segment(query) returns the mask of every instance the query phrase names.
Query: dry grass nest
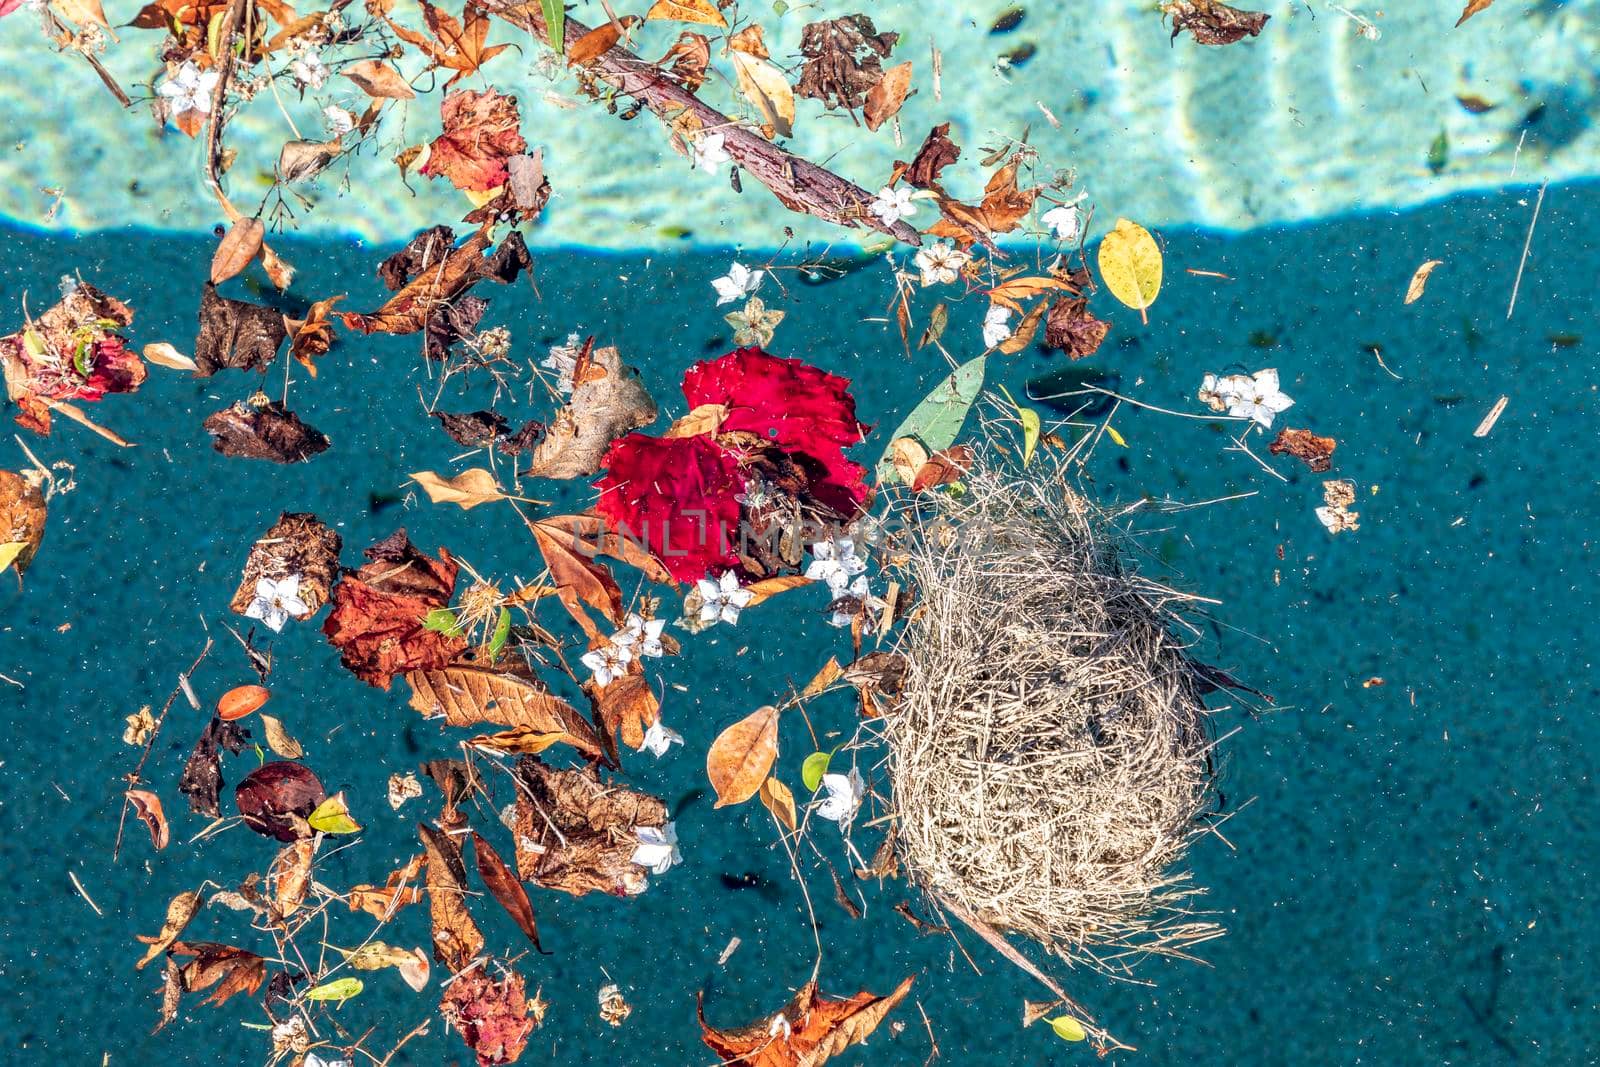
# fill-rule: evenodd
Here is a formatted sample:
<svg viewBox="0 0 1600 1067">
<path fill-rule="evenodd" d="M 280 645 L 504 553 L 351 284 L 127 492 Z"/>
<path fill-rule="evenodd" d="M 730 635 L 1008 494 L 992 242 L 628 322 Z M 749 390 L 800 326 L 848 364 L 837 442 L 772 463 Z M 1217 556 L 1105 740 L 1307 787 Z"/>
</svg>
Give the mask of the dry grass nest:
<svg viewBox="0 0 1600 1067">
<path fill-rule="evenodd" d="M 1206 831 L 1213 771 L 1204 678 L 1173 633 L 1184 596 L 1141 578 L 1119 558 L 1120 536 L 1104 514 L 1071 488 L 1065 465 L 1040 455 L 1024 473 L 993 456 L 980 456 L 961 494 L 914 518 L 904 574 L 920 598 L 898 647 L 908 663 L 901 698 L 883 719 L 899 853 L 914 881 L 934 898 L 994 926 L 1032 939 L 1068 961 L 1121 976 L 1150 954 L 1181 955 L 1222 930 L 1194 908 L 1200 891 L 1181 868 L 1192 839 Z"/>
</svg>

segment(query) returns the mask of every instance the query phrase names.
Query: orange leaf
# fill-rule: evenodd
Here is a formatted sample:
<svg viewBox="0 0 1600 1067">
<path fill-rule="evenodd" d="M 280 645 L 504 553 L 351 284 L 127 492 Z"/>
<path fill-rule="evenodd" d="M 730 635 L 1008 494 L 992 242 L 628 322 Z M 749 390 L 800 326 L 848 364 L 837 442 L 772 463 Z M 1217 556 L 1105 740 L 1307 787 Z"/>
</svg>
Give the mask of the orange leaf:
<svg viewBox="0 0 1600 1067">
<path fill-rule="evenodd" d="M 352 80 L 368 96 L 379 99 L 411 99 L 415 97 L 415 92 L 402 76 L 393 68 L 377 60 L 368 59 L 344 67 L 340 72 Z"/>
<path fill-rule="evenodd" d="M 243 218 L 232 225 L 222 239 L 214 253 L 210 270 L 210 282 L 215 285 L 239 274 L 261 251 L 264 234 L 264 224 L 260 218 Z"/>
<path fill-rule="evenodd" d="M 755 795 L 766 779 L 777 756 L 779 711 L 775 706 L 767 705 L 724 730 L 713 743 L 708 753 L 706 766 L 708 777 L 718 797 L 715 808 L 741 803 Z"/>
<path fill-rule="evenodd" d="M 160 799 L 155 793 L 145 790 L 133 789 L 126 792 L 126 797 L 132 805 L 136 814 L 148 827 L 155 849 L 159 851 L 165 848 L 169 839 L 169 830 Z"/>
<path fill-rule="evenodd" d="M 560 531 L 546 530 L 544 521 L 529 524 L 554 583 L 563 594 L 570 594 L 600 611 L 613 625 L 621 626 L 625 617 L 620 589 L 611 573 L 604 567 L 577 551 L 572 541 L 562 536 Z M 584 614 L 564 595 L 563 600 L 576 615 Z"/>
<path fill-rule="evenodd" d="M 812 580 L 800 575 L 767 578 L 744 587 L 752 595 L 746 606 L 752 607 L 785 591 L 807 585 L 812 584 Z"/>
<path fill-rule="evenodd" d="M 707 0 L 656 0 L 647 13 L 646 20 L 669 20 L 709 25 L 725 28 L 728 23 L 716 6 Z"/>
<path fill-rule="evenodd" d="M 474 831 L 472 836 L 478 873 L 490 892 L 539 951 L 543 952 L 539 939 L 536 920 L 528 894 L 518 878 L 504 862 L 488 841 Z"/>
<path fill-rule="evenodd" d="M 907 978 L 888 996 L 880 997 L 864 991 L 846 999 L 834 999 L 823 996 L 814 981 L 808 982 L 782 1011 L 783 1026 L 771 1017 L 735 1030 L 719 1031 L 707 1025 L 703 1013 L 703 993 L 696 1004 L 704 1042 L 728 1064 L 737 1063 L 746 1067 L 817 1067 L 850 1045 L 862 1043 L 871 1035 L 886 1015 L 908 994 L 913 979 Z"/>
<path fill-rule="evenodd" d="M 870 131 L 874 131 L 900 111 L 910 89 L 913 64 L 908 61 L 889 69 L 868 94 L 863 111 L 863 116 Z"/>
</svg>

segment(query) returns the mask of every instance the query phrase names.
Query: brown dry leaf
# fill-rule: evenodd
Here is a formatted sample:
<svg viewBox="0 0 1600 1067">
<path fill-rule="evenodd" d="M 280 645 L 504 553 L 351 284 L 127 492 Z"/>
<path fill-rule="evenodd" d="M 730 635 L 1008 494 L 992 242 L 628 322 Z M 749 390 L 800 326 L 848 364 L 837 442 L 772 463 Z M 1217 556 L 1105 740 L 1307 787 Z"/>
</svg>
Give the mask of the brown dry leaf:
<svg viewBox="0 0 1600 1067">
<path fill-rule="evenodd" d="M 447 480 L 431 471 L 412 472 L 408 477 L 423 487 L 432 503 L 455 503 L 465 510 L 487 503 L 507 499 L 492 473 L 482 468 L 471 468 Z"/>
<path fill-rule="evenodd" d="M 933 188 L 943 168 L 957 161 L 960 155 L 960 148 L 948 138 L 950 123 L 946 122 L 932 128 L 910 164 L 906 165 L 896 163 L 896 170 L 903 170 L 907 182 L 916 188 Z"/>
<path fill-rule="evenodd" d="M 1331 456 L 1337 446 L 1334 438 L 1318 436 L 1309 430 L 1284 427 L 1269 445 L 1269 452 L 1274 455 L 1289 454 L 1304 461 L 1313 473 L 1326 473 L 1331 467 Z"/>
<path fill-rule="evenodd" d="M 220 818 L 219 797 L 223 783 L 220 752 L 223 748 L 235 754 L 240 753 L 249 742 L 250 734 L 236 722 L 226 722 L 214 714 L 204 729 L 192 750 L 178 784 L 179 791 L 189 798 L 192 811 L 214 818 Z"/>
<path fill-rule="evenodd" d="M 727 28 L 727 21 L 718 8 L 708 0 L 656 0 L 645 16 L 647 21 L 667 20 L 709 25 L 721 28 Z"/>
<path fill-rule="evenodd" d="M 728 37 L 728 47 L 732 50 L 746 53 L 762 59 L 769 59 L 770 55 L 765 43 L 763 28 L 758 24 L 752 23 Z"/>
<path fill-rule="evenodd" d="M 622 626 L 626 617 L 620 588 L 609 570 L 578 550 L 569 539 L 547 529 L 544 522 L 531 522 L 529 526 L 563 602 L 582 626 L 587 620 L 587 615 L 574 601 L 580 601 L 593 607 L 615 626 Z M 588 632 L 591 623 L 584 627 Z"/>
<path fill-rule="evenodd" d="M 244 616 L 256 596 L 258 583 L 265 580 L 277 583 L 292 575 L 298 577 L 296 594 L 306 607 L 305 613 L 293 616 L 300 622 L 309 619 L 327 602 L 330 591 L 337 578 L 342 538 L 313 514 L 283 512 L 267 532 L 252 545 L 238 586 L 229 604 L 230 611 Z"/>
<path fill-rule="evenodd" d="M 381 16 L 395 34 L 423 51 L 435 66 L 445 67 L 455 72 L 443 87 L 447 90 L 462 78 L 478 72 L 482 64 L 510 46 L 504 43 L 485 48 L 489 25 L 488 10 L 472 0 L 468 0 L 463 12 L 464 24 L 426 0 L 419 0 L 430 37 L 388 19 L 386 9 L 379 6 L 374 13 Z"/>
<path fill-rule="evenodd" d="M 43 493 L 33 480 L 15 472 L 0 470 L 0 573 L 13 566 L 19 576 L 25 572 L 36 554 L 44 532 L 47 515 L 47 506 Z"/>
<path fill-rule="evenodd" d="M 349 78 L 368 96 L 378 99 L 412 99 L 417 95 L 401 74 L 387 64 L 375 59 L 368 59 L 344 66 L 339 73 Z"/>
<path fill-rule="evenodd" d="M 197 957 L 181 968 L 182 990 L 193 992 L 216 986 L 206 1002 L 218 1006 L 235 994 L 254 995 L 266 978 L 267 961 L 257 954 L 238 947 L 208 942 L 182 943 L 172 945 L 172 956 L 191 955 Z"/>
<path fill-rule="evenodd" d="M 1429 277 L 1433 270 L 1444 262 L 1439 260 L 1429 260 L 1422 263 L 1416 270 L 1410 280 L 1404 300 L 1404 305 L 1410 305 L 1420 298 L 1423 294 Z"/>
<path fill-rule="evenodd" d="M 1096 353 L 1110 329 L 1110 323 L 1099 319 L 1087 310 L 1087 298 L 1060 296 L 1052 305 L 1045 321 L 1045 346 L 1063 351 L 1073 361 Z"/>
<path fill-rule="evenodd" d="M 426 231 L 380 266 L 380 275 L 391 289 L 399 289 L 379 310 L 369 313 L 344 312 L 339 316 L 346 328 L 366 333 L 408 334 L 448 324 L 444 321 L 458 299 L 480 280 L 489 279 L 509 284 L 531 265 L 532 259 L 520 231 L 512 230 L 490 254 L 491 227 L 480 229 L 458 246 L 452 247 L 453 231 L 443 226 Z M 442 351 L 432 358 L 442 358 Z"/>
<path fill-rule="evenodd" d="M 948 449 L 929 455 L 927 460 L 907 482 L 912 492 L 923 492 L 959 481 L 971 468 L 974 457 L 972 449 L 964 445 L 954 445 Z"/>
<path fill-rule="evenodd" d="M 1033 340 L 1049 306 L 1049 300 L 1039 300 L 1026 313 L 1012 333 L 997 345 L 999 352 L 1008 355 L 1013 355 L 1024 350 Z"/>
<path fill-rule="evenodd" d="M 828 109 L 841 107 L 852 110 L 862 106 L 866 97 L 884 76 L 881 65 L 897 42 L 899 35 L 891 32 L 879 34 L 868 15 L 854 14 L 816 22 L 803 27 L 800 47 L 804 60 L 801 76 L 794 90 L 800 96 L 822 100 Z"/>
<path fill-rule="evenodd" d="M 327 437 L 279 403 L 270 401 L 259 406 L 241 401 L 207 416 L 202 425 L 211 436 L 214 450 L 227 457 L 265 460 L 286 465 L 305 461 L 329 448 L 331 443 Z"/>
<path fill-rule="evenodd" d="M 909 485 L 914 481 L 917 475 L 929 462 L 930 452 L 914 437 L 906 436 L 895 439 L 890 445 L 890 457 L 892 465 L 903 483 Z"/>
<path fill-rule="evenodd" d="M 531 455 L 527 473 L 535 477 L 566 479 L 591 476 L 600 470 L 604 455 L 614 440 L 657 419 L 657 407 L 634 368 L 623 364 L 616 347 L 593 348 L 589 361 L 593 371 L 575 385 L 569 402 L 560 409 L 548 429 L 546 438 Z"/>
<path fill-rule="evenodd" d="M 951 238 L 964 248 L 971 245 L 977 237 L 990 237 L 1015 230 L 1032 209 L 1039 191 L 1038 186 L 1023 190 L 1016 185 L 1020 159 L 1016 156 L 996 171 L 987 182 L 983 201 L 976 208 L 942 196 L 939 203 L 943 217 L 926 231 L 930 235 Z"/>
<path fill-rule="evenodd" d="M 809 698 L 817 695 L 824 691 L 842 676 L 843 671 L 836 657 L 830 657 L 829 661 L 823 667 L 801 692 L 801 698 Z"/>
<path fill-rule="evenodd" d="M 242 218 L 233 224 L 224 235 L 214 253 L 210 269 L 210 284 L 216 285 L 241 273 L 260 253 L 265 233 L 263 221 L 259 217 Z"/>
<path fill-rule="evenodd" d="M 106 31 L 113 41 L 119 40 L 108 21 L 100 0 L 58 0 L 56 7 L 60 14 L 72 22 L 82 31 L 92 26 L 97 26 Z"/>
<path fill-rule="evenodd" d="M 1173 39 L 1185 30 L 1189 31 L 1197 43 L 1210 46 L 1221 46 L 1235 43 L 1246 37 L 1259 35 L 1270 17 L 1266 14 L 1233 8 L 1216 0 L 1170 0 L 1161 6 L 1161 12 L 1172 19 L 1171 35 Z"/>
<path fill-rule="evenodd" d="M 427 986 L 430 970 L 428 956 L 420 949 L 406 949 L 390 945 L 381 941 L 370 941 L 355 950 L 339 950 L 345 953 L 346 961 L 353 969 L 368 971 L 394 967 L 414 991 L 419 991 Z"/>
<path fill-rule="evenodd" d="M 691 92 L 696 92 L 705 81 L 710 57 L 710 44 L 708 36 L 690 31 L 682 31 L 676 43 L 655 64 Z"/>
<path fill-rule="evenodd" d="M 668 438 L 690 437 L 705 434 L 714 435 L 728 416 L 729 410 L 728 405 L 708 403 L 699 405 L 687 414 L 674 421 L 662 436 Z"/>
<path fill-rule="evenodd" d="M 783 72 L 769 61 L 747 52 L 735 51 L 730 53 L 740 91 L 762 117 L 764 123 L 779 137 L 792 137 L 795 115 L 795 102 L 794 95 Z"/>
<path fill-rule="evenodd" d="M 303 747 L 287 731 L 280 720 L 262 712 L 260 715 L 268 746 L 274 753 L 286 759 L 297 760 L 303 755 Z"/>
<path fill-rule="evenodd" d="M 724 730 L 712 744 L 707 755 L 706 772 L 718 798 L 714 806 L 718 808 L 743 802 L 755 795 L 768 775 L 778 752 L 778 731 L 779 709 L 767 704 Z"/>
<path fill-rule="evenodd" d="M 598 515 L 589 512 L 539 520 L 537 524 L 545 536 L 560 540 L 573 551 L 588 559 L 600 553 L 625 563 L 641 572 L 650 581 L 663 584 L 675 584 L 675 580 L 662 562 L 632 538 L 620 535 Z"/>
<path fill-rule="evenodd" d="M 144 956 L 136 965 L 136 969 L 142 969 L 165 952 L 178 938 L 203 905 L 200 893 L 195 891 L 185 891 L 172 898 L 167 907 L 166 914 L 160 933 L 155 936 L 136 935 L 139 941 L 149 946 Z"/>
<path fill-rule="evenodd" d="M 418 883 L 425 860 L 425 854 L 418 854 L 400 868 L 390 874 L 382 887 L 365 884 L 354 886 L 347 895 L 346 900 L 351 912 L 362 911 L 382 921 L 387 921 L 398 908 L 419 902 L 423 896 L 423 889 Z"/>
<path fill-rule="evenodd" d="M 313 837 L 298 839 L 280 851 L 268 873 L 268 885 L 272 893 L 277 918 L 287 918 L 296 912 L 304 901 L 311 882 L 312 867 L 317 839 Z"/>
<path fill-rule="evenodd" d="M 527 891 L 487 840 L 474 831 L 471 836 L 474 845 L 476 864 L 479 875 L 488 890 L 539 952 L 544 952 L 540 943 L 535 915 Z"/>
<path fill-rule="evenodd" d="M 753 607 L 764 601 L 789 590 L 813 584 L 812 580 L 800 575 L 790 575 L 765 579 L 752 583 L 744 588 L 752 595 L 745 607 Z"/>
<path fill-rule="evenodd" d="M 395 674 L 446 667 L 468 648 L 465 639 L 425 627 L 424 621 L 431 612 L 448 605 L 459 567 L 444 549 L 436 561 L 411 544 L 403 528 L 365 551 L 369 563 L 352 573 L 347 573 L 332 592 L 333 609 L 322 628 L 330 643 L 341 651 L 341 663 L 368 684 L 387 690 Z"/>
<path fill-rule="evenodd" d="M 330 351 L 333 340 L 333 322 L 327 317 L 333 305 L 344 298 L 344 293 L 314 303 L 308 310 L 306 319 L 290 323 L 292 357 L 304 366 L 313 379 L 318 375 L 315 360 Z"/>
<path fill-rule="evenodd" d="M 785 828 L 792 832 L 796 830 L 798 822 L 795 801 L 791 790 L 780 780 L 770 775 L 762 784 L 759 795 L 762 803 Z"/>
<path fill-rule="evenodd" d="M 276 167 L 277 176 L 287 184 L 307 180 L 322 172 L 343 151 L 339 141 L 317 141 L 296 139 L 287 141 L 282 145 Z"/>
<path fill-rule="evenodd" d="M 642 893 L 648 886 L 647 870 L 631 862 L 640 840 L 636 832 L 639 827 L 663 828 L 668 822 L 667 808 L 660 799 L 603 781 L 593 764 L 581 770 L 558 770 L 529 755 L 518 761 L 516 773 L 519 780 L 514 825 L 518 874 L 525 880 L 579 897 L 592 891 L 624 896 Z"/>
<path fill-rule="evenodd" d="M 497 981 L 486 973 L 486 968 L 476 968 L 450 984 L 440 1003 L 440 1012 L 447 1024 L 461 1035 L 463 1041 L 475 1054 L 478 1067 L 497 1067 L 517 1061 L 525 1051 L 527 1038 L 542 1021 L 546 1006 L 536 993 L 532 1001 L 527 1000 L 523 978 L 512 970 Z"/>
<path fill-rule="evenodd" d="M 466 872 L 458 838 L 426 824 L 419 824 L 418 828 L 427 856 L 425 880 L 430 905 L 434 959 L 454 974 L 469 964 L 483 949 L 485 939 L 467 910 Z"/>
<path fill-rule="evenodd" d="M 562 742 L 571 743 L 571 736 L 562 731 L 541 732 L 528 730 L 510 730 L 491 734 L 475 736 L 465 743 L 477 748 L 515 754 L 538 754 Z"/>
<path fill-rule="evenodd" d="M 172 344 L 165 342 L 155 342 L 143 346 L 141 353 L 144 359 L 151 364 L 177 370 L 196 372 L 198 368 L 193 359 L 181 353 Z"/>
<path fill-rule="evenodd" d="M 498 671 L 459 663 L 441 668 L 412 671 L 405 676 L 413 691 L 410 706 L 427 717 L 443 717 L 447 726 L 464 727 L 486 723 L 534 734 L 557 733 L 587 758 L 600 758 L 602 748 L 592 726 L 569 704 L 554 694 L 531 672 Z"/>
<path fill-rule="evenodd" d="M 862 1043 L 874 1032 L 887 1014 L 908 994 L 913 979 L 907 978 L 889 996 L 879 997 L 862 991 L 847 999 L 832 999 L 821 994 L 815 981 L 808 982 L 780 1013 L 785 1025 L 778 1026 L 770 1016 L 743 1028 L 721 1031 L 708 1026 L 703 1015 L 703 993 L 696 999 L 703 1041 L 727 1063 L 737 1063 L 747 1067 L 818 1067 L 850 1045 Z"/>
<path fill-rule="evenodd" d="M 146 824 L 156 851 L 164 849 L 169 841 L 169 828 L 159 796 L 147 790 L 131 789 L 124 794 L 132 806 L 137 817 Z"/>
<path fill-rule="evenodd" d="M 392 810 L 397 810 L 409 799 L 422 797 L 422 786 L 414 773 L 408 772 L 404 774 L 396 773 L 389 776 L 387 787 L 387 798 Z"/>
<path fill-rule="evenodd" d="M 204 285 L 198 318 L 200 325 L 194 348 L 194 357 L 199 377 L 209 376 L 222 369 L 247 369 L 264 371 L 272 364 L 287 333 L 284 317 L 277 309 L 262 305 L 219 297 L 214 284 Z"/>
<path fill-rule="evenodd" d="M 874 131 L 900 111 L 910 90 L 913 70 L 913 63 L 908 61 L 891 68 L 868 94 L 863 110 L 863 117 L 869 130 Z"/>
<path fill-rule="evenodd" d="M 594 62 L 616 45 L 625 32 L 643 21 L 636 16 L 629 15 L 614 21 L 605 22 L 565 46 L 565 55 L 570 66 L 586 66 Z"/>
<path fill-rule="evenodd" d="M 599 690 L 594 699 L 598 719 L 603 725 L 608 736 L 633 749 L 641 749 L 646 730 L 659 718 L 660 705 L 659 700 L 643 674 L 630 672 Z"/>
<path fill-rule="evenodd" d="M 1455 26 L 1458 27 L 1470 18 L 1491 6 L 1494 0 L 1470 0 L 1465 6 Z"/>
</svg>

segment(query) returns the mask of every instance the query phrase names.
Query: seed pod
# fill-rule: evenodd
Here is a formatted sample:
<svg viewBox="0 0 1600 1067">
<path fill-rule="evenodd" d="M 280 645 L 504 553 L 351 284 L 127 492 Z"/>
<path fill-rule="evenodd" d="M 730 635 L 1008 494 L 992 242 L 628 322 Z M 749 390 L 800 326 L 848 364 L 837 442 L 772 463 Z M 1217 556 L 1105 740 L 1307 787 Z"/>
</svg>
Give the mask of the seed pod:
<svg viewBox="0 0 1600 1067">
<path fill-rule="evenodd" d="M 223 721 L 233 721 L 247 716 L 261 707 L 266 703 L 270 695 L 267 689 L 258 685 L 243 685 L 230 690 L 219 700 L 217 711 Z"/>
</svg>

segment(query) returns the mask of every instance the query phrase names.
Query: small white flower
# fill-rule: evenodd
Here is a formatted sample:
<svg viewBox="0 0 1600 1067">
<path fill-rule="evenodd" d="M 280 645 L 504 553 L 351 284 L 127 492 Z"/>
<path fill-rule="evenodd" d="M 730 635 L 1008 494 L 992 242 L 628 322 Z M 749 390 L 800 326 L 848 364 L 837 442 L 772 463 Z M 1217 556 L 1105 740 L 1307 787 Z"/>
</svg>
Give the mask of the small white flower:
<svg viewBox="0 0 1600 1067">
<path fill-rule="evenodd" d="M 310 609 L 299 595 L 300 575 L 292 575 L 277 581 L 264 578 L 257 581 L 255 596 L 247 607 L 245 616 L 260 620 L 275 632 L 280 632 L 289 618 L 308 614 Z"/>
<path fill-rule="evenodd" d="M 323 109 L 328 129 L 334 136 L 339 137 L 352 131 L 356 124 L 356 118 L 349 110 L 333 105 L 329 105 Z"/>
<path fill-rule="evenodd" d="M 203 115 L 209 114 L 212 106 L 212 96 L 220 77 L 217 71 L 202 71 L 191 61 L 185 61 L 176 75 L 168 77 L 158 88 L 158 93 L 172 102 L 171 106 L 174 113 L 195 111 Z"/>
<path fill-rule="evenodd" d="M 885 225 L 891 225 L 914 214 L 917 206 L 912 202 L 912 189 L 906 186 L 895 188 L 885 186 L 880 189 L 875 199 L 870 203 L 869 208 Z"/>
<path fill-rule="evenodd" d="M 784 1014 L 780 1013 L 773 1017 L 768 1026 L 768 1036 L 778 1040 L 781 1034 L 781 1040 L 788 1041 L 792 1035 L 792 1025 Z"/>
<path fill-rule="evenodd" d="M 847 536 L 840 536 L 812 544 L 811 549 L 813 560 L 803 575 L 811 581 L 825 581 L 834 597 L 842 596 L 852 577 L 866 571 L 866 563 L 856 552 L 854 540 Z"/>
<path fill-rule="evenodd" d="M 314 1052 L 308 1052 L 303 1061 L 303 1067 L 351 1067 L 351 1061 L 347 1059 L 328 1060 L 321 1057 Z"/>
<path fill-rule="evenodd" d="M 732 571 L 726 571 L 716 582 L 704 577 L 698 580 L 697 586 L 702 598 L 700 620 L 706 623 L 725 622 L 731 624 L 736 624 L 741 609 L 749 603 L 753 596 L 749 590 L 741 587 L 737 575 Z"/>
<path fill-rule="evenodd" d="M 581 337 L 577 332 L 569 333 L 565 345 L 552 345 L 545 359 L 541 361 L 540 365 L 552 371 L 557 379 L 557 390 L 563 393 L 571 393 L 573 386 L 573 379 L 576 369 L 577 358 L 581 345 Z"/>
<path fill-rule="evenodd" d="M 647 728 L 639 750 L 649 752 L 659 759 L 666 754 L 672 744 L 682 745 L 685 739 L 658 719 Z"/>
<path fill-rule="evenodd" d="M 319 53 L 315 51 L 307 51 L 292 62 L 290 66 L 291 73 L 296 82 L 304 88 L 321 89 L 329 76 L 330 72 L 323 62 Z"/>
<path fill-rule="evenodd" d="M 987 347 L 994 348 L 1010 337 L 1013 332 L 1009 322 L 1011 315 L 1010 309 L 998 304 L 991 304 L 986 314 L 982 329 L 983 341 Z"/>
<path fill-rule="evenodd" d="M 596 685 L 602 688 L 626 674 L 627 666 L 633 657 L 627 643 L 618 643 L 614 638 L 606 643 L 585 653 L 579 661 L 593 672 Z"/>
<path fill-rule="evenodd" d="M 945 284 L 955 282 L 961 269 L 970 261 L 970 254 L 957 248 L 952 241 L 933 241 L 918 251 L 914 258 L 914 263 L 920 272 L 922 286 L 926 287 L 936 284 Z"/>
<path fill-rule="evenodd" d="M 1276 414 L 1288 409 L 1294 402 L 1280 390 L 1277 369 L 1268 368 L 1257 372 L 1249 378 L 1239 375 L 1229 379 L 1234 383 L 1235 391 L 1228 399 L 1228 414 L 1237 417 L 1248 417 L 1266 428 L 1270 428 Z"/>
<path fill-rule="evenodd" d="M 681 861 L 681 855 L 677 847 L 677 838 L 674 822 L 668 822 L 662 827 L 635 827 L 635 832 L 640 842 L 632 853 L 631 862 L 648 869 L 656 875 L 663 875 L 673 866 Z"/>
<path fill-rule="evenodd" d="M 1199 399 L 1215 412 L 1225 412 L 1239 393 L 1238 381 L 1244 376 L 1229 376 L 1220 378 L 1216 375 L 1208 373 L 1204 377 L 1197 395 Z"/>
<path fill-rule="evenodd" d="M 1074 202 L 1059 205 L 1041 215 L 1041 221 L 1052 230 L 1057 240 L 1069 244 L 1075 243 L 1081 237 L 1083 220 L 1081 211 L 1077 202 L 1083 198 L 1081 194 Z"/>
<path fill-rule="evenodd" d="M 731 264 L 727 275 L 712 280 L 712 285 L 718 295 L 717 306 L 735 301 L 755 292 L 761 285 L 764 275 L 762 270 L 751 270 L 736 261 Z"/>
<path fill-rule="evenodd" d="M 624 644 L 641 656 L 656 658 L 664 657 L 665 651 L 661 639 L 666 623 L 666 619 L 653 619 L 647 620 L 637 613 L 630 613 L 625 620 L 625 629 L 612 637 L 612 642 Z"/>
<path fill-rule="evenodd" d="M 843 829 L 848 827 L 861 803 L 864 791 L 864 784 L 858 768 L 852 767 L 848 775 L 835 773 L 824 774 L 822 781 L 822 787 L 828 795 L 814 805 L 816 813 L 819 817 L 838 823 Z"/>
<path fill-rule="evenodd" d="M 720 132 L 700 136 L 692 142 L 692 161 L 695 168 L 708 173 L 715 174 L 720 166 L 731 161 L 731 156 L 725 148 L 725 135 Z"/>
</svg>

